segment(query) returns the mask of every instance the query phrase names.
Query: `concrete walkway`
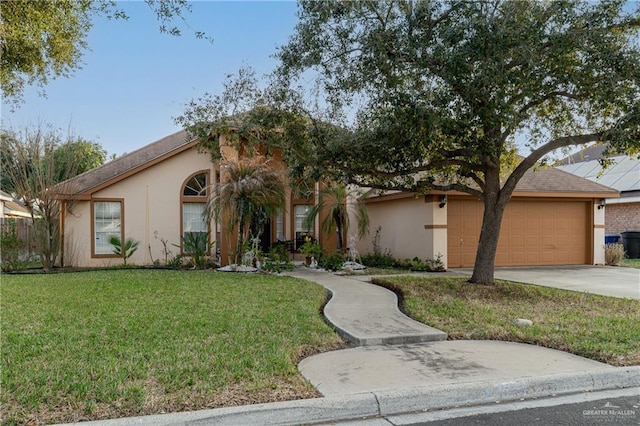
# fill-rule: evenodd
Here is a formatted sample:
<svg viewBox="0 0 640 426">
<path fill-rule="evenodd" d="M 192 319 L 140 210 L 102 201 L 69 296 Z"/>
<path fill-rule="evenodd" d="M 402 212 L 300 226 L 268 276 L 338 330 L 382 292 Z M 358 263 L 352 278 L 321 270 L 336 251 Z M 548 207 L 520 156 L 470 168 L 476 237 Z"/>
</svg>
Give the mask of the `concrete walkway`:
<svg viewBox="0 0 640 426">
<path fill-rule="evenodd" d="M 494 274 L 495 278 L 517 282 L 589 293 L 622 298 L 640 299 L 640 269 L 619 267 L 579 265 L 581 266 L 564 266 L 496 268 Z M 468 268 L 452 269 L 452 272 L 464 275 L 472 275 L 472 269 Z"/>
<path fill-rule="evenodd" d="M 389 290 L 369 283 L 370 276 L 338 276 L 305 268 L 298 268 L 289 275 L 321 284 L 332 292 L 333 297 L 325 307 L 324 313 L 329 322 L 334 325 L 341 334 L 358 347 L 315 355 L 302 361 L 298 367 L 301 372 L 325 397 L 375 391 L 406 390 L 427 386 L 477 383 L 481 385 L 494 381 L 591 371 L 605 371 L 616 369 L 605 364 L 563 352 L 526 344 L 495 341 L 444 341 L 445 333 L 412 320 L 399 311 L 396 295 Z M 419 335 L 424 339 L 415 343 Z"/>
<path fill-rule="evenodd" d="M 134 425 L 153 426 L 186 425 L 269 425 L 325 423 L 338 424 L 373 424 L 396 425 L 420 423 L 427 411 L 463 406 L 472 406 L 620 389 L 640 395 L 640 367 L 617 368 L 563 352 L 523 344 L 493 341 L 444 341 L 447 334 L 408 318 L 399 311 L 395 294 L 383 288 L 367 283 L 365 276 L 343 277 L 299 267 L 288 275 L 315 282 L 327 288 L 333 295 L 323 311 L 329 322 L 356 347 L 316 355 L 303 360 L 299 366 L 300 372 L 325 396 L 320 398 L 208 410 L 83 423 L 83 425 L 115 426 Z"/>
<path fill-rule="evenodd" d="M 409 318 L 400 312 L 397 297 L 394 293 L 384 288 L 367 283 L 324 272 L 320 272 L 303 267 L 298 267 L 295 271 L 287 275 L 315 282 L 325 287 L 332 293 L 332 297 L 324 309 L 324 314 L 327 319 L 345 339 L 357 346 L 364 346 L 413 343 L 446 340 L 447 334 L 441 331 Z"/>
</svg>

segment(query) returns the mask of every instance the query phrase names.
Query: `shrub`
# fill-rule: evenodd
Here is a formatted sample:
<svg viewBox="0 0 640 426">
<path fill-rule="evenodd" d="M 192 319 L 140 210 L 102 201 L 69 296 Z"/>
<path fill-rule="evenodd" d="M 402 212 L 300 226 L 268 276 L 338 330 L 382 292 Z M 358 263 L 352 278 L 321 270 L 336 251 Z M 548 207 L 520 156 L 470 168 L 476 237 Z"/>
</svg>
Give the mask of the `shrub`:
<svg viewBox="0 0 640 426">
<path fill-rule="evenodd" d="M 369 267 L 392 268 L 397 267 L 398 263 L 388 250 L 387 252 L 383 253 L 368 253 L 360 256 L 362 264 Z"/>
<path fill-rule="evenodd" d="M 265 259 L 263 266 L 263 269 L 269 271 L 277 273 L 281 272 L 285 270 L 290 270 L 294 269 L 293 263 L 289 262 L 288 253 L 286 246 L 282 244 L 275 244 L 270 250 L 268 255 Z"/>
<path fill-rule="evenodd" d="M 613 266 L 619 266 L 621 262 L 625 257 L 625 252 L 622 244 L 618 243 L 610 243 L 605 245 L 605 264 Z"/>
<path fill-rule="evenodd" d="M 380 242 L 381 226 L 378 226 L 372 241 L 373 253 L 368 253 L 360 256 L 362 264 L 369 267 L 392 268 L 399 266 L 396 260 L 388 249 L 384 251 L 381 249 Z"/>
<path fill-rule="evenodd" d="M 442 261 L 442 255 L 438 254 L 435 259 L 427 259 L 423 261 L 417 257 L 415 257 L 410 261 L 408 263 L 409 268 L 413 271 L 436 272 L 440 272 L 445 271 L 444 263 Z"/>
<path fill-rule="evenodd" d="M 15 220 L 7 219 L 7 222 L 1 227 L 0 236 L 0 244 L 1 248 L 0 255 L 0 266 L 3 272 L 6 272 L 25 270 L 29 263 L 30 257 L 25 243 L 18 238 L 17 233 L 17 225 Z"/>
<path fill-rule="evenodd" d="M 120 237 L 114 236 L 110 236 L 109 242 L 113 247 L 113 253 L 119 256 L 123 256 L 123 261 L 126 266 L 127 262 L 127 259 L 131 257 L 137 250 L 139 242 L 131 238 L 126 239 L 123 247 Z"/>
<path fill-rule="evenodd" d="M 342 254 L 338 252 L 335 252 L 328 254 L 321 257 L 319 262 L 319 266 L 324 269 L 331 271 L 337 271 L 342 269 L 345 260 Z"/>
</svg>

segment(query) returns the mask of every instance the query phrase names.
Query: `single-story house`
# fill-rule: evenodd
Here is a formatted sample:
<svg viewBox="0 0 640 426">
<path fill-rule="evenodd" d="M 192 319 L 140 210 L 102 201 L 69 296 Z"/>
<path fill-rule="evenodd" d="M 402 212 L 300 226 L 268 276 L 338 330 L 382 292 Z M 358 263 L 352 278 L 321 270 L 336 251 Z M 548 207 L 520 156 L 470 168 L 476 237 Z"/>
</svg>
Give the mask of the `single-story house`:
<svg viewBox="0 0 640 426">
<path fill-rule="evenodd" d="M 206 233 L 220 253 L 221 262 L 226 263 L 231 244 L 224 236 L 223 224 L 205 221 L 203 214 L 209 185 L 221 180 L 221 164 L 197 148 L 197 142 L 182 131 L 166 137 L 69 180 L 56 187 L 61 200 L 62 264 L 78 266 L 104 266 L 122 263 L 122 258 L 114 253 L 108 237 L 116 235 L 123 241 L 130 238 L 139 242 L 139 249 L 128 261 L 137 264 L 148 264 L 165 259 L 164 240 L 171 256 L 178 254 L 187 255 L 181 237 L 189 233 Z M 604 264 L 604 210 L 600 208 L 603 199 L 617 197 L 618 191 L 556 169 L 548 169 L 528 172 L 519 184 L 505 213 L 496 261 L 496 265 Z M 410 193 L 399 192 L 372 197 L 366 201 L 372 230 L 381 227 L 380 246 L 397 258 L 434 258 L 440 254 L 447 267 L 473 266 L 483 210 L 482 203 L 463 193 L 432 193 L 418 197 Z M 305 229 L 305 212 L 316 202 L 319 184 L 313 183 L 311 192 L 289 190 L 286 197 L 286 209 L 270 220 L 262 238 L 265 249 L 277 241 L 292 241 L 293 249 L 307 232 L 315 236 L 326 250 L 336 247 L 336 235 L 321 235 L 319 225 L 323 218 L 317 218 L 313 230 Z M 238 152 L 226 144 L 221 136 L 221 151 L 224 158 L 238 157 Z M 370 236 L 358 242 L 359 253 L 371 251 Z M 285 167 L 277 155 L 271 154 L 277 167 Z"/>
<path fill-rule="evenodd" d="M 199 150 L 195 139 L 189 139 L 186 132 L 180 131 L 59 184 L 55 189 L 61 200 L 62 264 L 85 267 L 98 267 L 122 263 L 122 258 L 114 253 L 109 238 L 114 235 L 125 241 L 129 238 L 139 242 L 138 249 L 127 262 L 137 264 L 150 264 L 156 261 L 164 262 L 165 256 L 187 255 L 182 237 L 190 233 L 206 233 L 210 242 L 216 242 L 213 251 L 217 251 L 223 264 L 228 260 L 226 255 L 231 249 L 233 239 L 225 238 L 223 224 L 205 220 L 204 213 L 208 187 L 221 180 L 221 167 L 218 161 L 212 162 L 209 153 Z M 312 184 L 313 192 L 287 191 L 285 210 L 270 220 L 262 237 L 262 245 L 265 250 L 275 241 L 290 241 L 294 248 L 300 243 L 301 235 L 313 235 L 324 247 L 336 247 L 336 236 L 319 234 L 319 217 L 314 229 L 306 229 L 304 221 L 306 211 L 315 203 L 314 190 L 317 194 L 317 184 Z M 223 158 L 230 159 L 239 156 L 235 149 L 225 144 L 223 135 L 220 142 Z M 273 158 L 272 164 L 283 169 L 285 165 L 277 158 Z M 163 239 L 171 253 L 167 255 Z"/>
<path fill-rule="evenodd" d="M 640 158 L 634 158 L 628 155 L 619 155 L 611 157 L 613 164 L 604 169 L 599 161 L 602 157 L 606 146 L 602 144 L 595 144 L 558 162 L 557 168 L 575 175 L 610 187 L 620 191 L 620 198 L 606 198 L 605 231 L 607 235 L 618 235 L 626 231 L 640 231 Z"/>
<path fill-rule="evenodd" d="M 596 264 L 604 264 L 604 210 L 601 205 L 603 199 L 618 196 L 618 191 L 556 169 L 543 169 L 538 171 L 529 170 L 520 181 L 504 213 L 495 264 L 499 266 L 518 266 Z M 370 197 L 367 201 L 371 230 L 380 227 L 379 246 L 384 250 L 389 250 L 394 257 L 401 259 L 409 258 L 432 259 L 440 256 L 447 268 L 473 267 L 482 223 L 483 203 L 470 195 L 454 191 L 447 193 L 434 191 L 424 196 L 406 192 L 396 192 Z M 358 243 L 358 252 L 363 253 L 372 251 L 372 243 L 363 239 Z"/>
<path fill-rule="evenodd" d="M 0 219 L 7 218 L 31 218 L 31 215 L 23 203 L 16 199 L 12 196 L 5 192 L 0 190 L 0 203 L 2 204 L 2 208 L 0 211 Z"/>
</svg>

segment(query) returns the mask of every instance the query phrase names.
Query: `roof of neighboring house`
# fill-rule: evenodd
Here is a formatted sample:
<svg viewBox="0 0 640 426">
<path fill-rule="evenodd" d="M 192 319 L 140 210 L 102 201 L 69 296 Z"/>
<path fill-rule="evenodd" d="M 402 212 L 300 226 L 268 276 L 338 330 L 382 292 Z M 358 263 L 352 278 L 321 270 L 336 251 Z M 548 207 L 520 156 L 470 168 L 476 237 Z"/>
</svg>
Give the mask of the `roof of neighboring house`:
<svg viewBox="0 0 640 426">
<path fill-rule="evenodd" d="M 601 144 L 596 144 L 584 149 L 578 153 L 566 158 L 562 160 L 557 168 L 572 174 L 616 189 L 621 192 L 640 191 L 640 159 L 632 157 L 628 155 L 622 155 L 611 157 L 613 164 L 607 168 L 603 168 L 599 162 L 605 147 Z"/>
<path fill-rule="evenodd" d="M 132 152 L 124 155 L 93 169 L 74 177 L 55 186 L 53 190 L 60 194 L 74 196 L 90 193 L 116 182 L 163 160 L 194 146 L 197 141 L 189 138 L 186 131 L 179 131 Z"/>
<path fill-rule="evenodd" d="M 25 205 L 18 200 L 14 198 L 9 194 L 5 192 L 0 190 L 0 200 L 2 203 L 3 217 L 31 217 L 31 216 Z"/>
</svg>

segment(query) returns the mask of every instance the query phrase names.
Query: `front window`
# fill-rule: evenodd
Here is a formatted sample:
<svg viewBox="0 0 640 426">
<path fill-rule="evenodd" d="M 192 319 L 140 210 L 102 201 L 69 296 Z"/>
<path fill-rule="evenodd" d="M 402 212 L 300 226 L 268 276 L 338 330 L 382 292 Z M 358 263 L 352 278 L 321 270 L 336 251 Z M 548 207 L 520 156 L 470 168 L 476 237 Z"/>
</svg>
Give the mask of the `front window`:
<svg viewBox="0 0 640 426">
<path fill-rule="evenodd" d="M 209 243 L 208 224 L 206 218 L 206 204 L 207 188 L 209 184 L 209 175 L 207 171 L 201 171 L 189 177 L 185 182 L 182 188 L 181 201 L 182 199 L 182 232 L 181 245 L 183 254 L 190 254 L 198 252 L 202 253 L 206 251 Z"/>
<path fill-rule="evenodd" d="M 305 237 L 309 236 L 313 237 L 313 233 L 311 228 L 306 225 L 306 218 L 308 213 L 312 206 L 308 205 L 295 205 L 294 208 L 294 216 L 295 248 L 298 249 L 304 242 Z"/>
<path fill-rule="evenodd" d="M 281 211 L 276 214 L 276 240 L 280 241 L 284 241 L 284 213 Z"/>
<path fill-rule="evenodd" d="M 93 203 L 94 211 L 94 255 L 113 255 L 113 245 L 109 242 L 112 237 L 117 237 L 122 241 L 122 201 L 96 201 Z"/>
<path fill-rule="evenodd" d="M 193 253 L 197 251 L 202 252 L 206 250 L 207 240 L 207 225 L 205 217 L 205 203 L 185 203 L 183 205 L 183 210 L 182 214 L 183 218 L 183 252 L 188 253 Z"/>
</svg>

